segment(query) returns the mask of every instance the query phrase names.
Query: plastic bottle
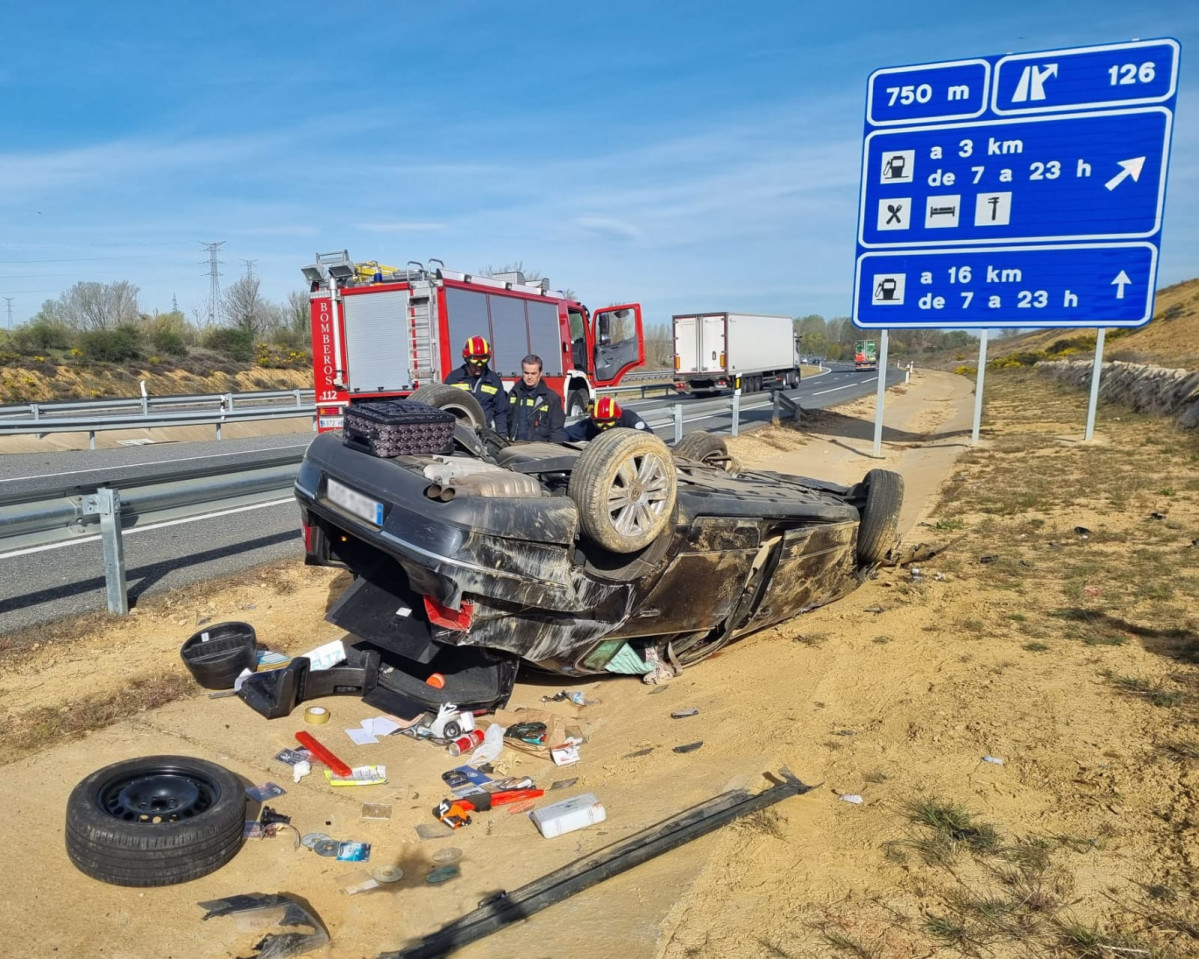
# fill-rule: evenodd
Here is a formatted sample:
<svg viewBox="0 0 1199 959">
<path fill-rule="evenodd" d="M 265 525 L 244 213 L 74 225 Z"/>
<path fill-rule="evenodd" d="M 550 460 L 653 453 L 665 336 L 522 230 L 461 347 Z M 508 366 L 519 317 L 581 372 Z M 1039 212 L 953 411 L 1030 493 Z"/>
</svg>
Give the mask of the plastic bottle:
<svg viewBox="0 0 1199 959">
<path fill-rule="evenodd" d="M 544 838 L 553 838 L 606 820 L 606 810 L 593 793 L 585 793 L 534 811 L 531 816 Z"/>
</svg>

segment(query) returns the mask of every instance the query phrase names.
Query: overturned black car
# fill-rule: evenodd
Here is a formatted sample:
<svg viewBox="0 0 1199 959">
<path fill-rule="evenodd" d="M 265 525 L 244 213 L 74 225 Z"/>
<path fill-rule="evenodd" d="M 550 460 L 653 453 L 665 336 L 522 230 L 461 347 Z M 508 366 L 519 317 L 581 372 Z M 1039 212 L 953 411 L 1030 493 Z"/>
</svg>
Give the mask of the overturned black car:
<svg viewBox="0 0 1199 959">
<path fill-rule="evenodd" d="M 851 487 L 769 472 L 738 470 L 718 435 L 690 433 L 672 450 L 650 432 L 616 429 L 581 444 L 504 443 L 459 419 L 450 425 L 451 441 L 411 439 L 354 436 L 348 416 L 346 433 L 322 433 L 309 447 L 295 483 L 309 563 L 345 567 L 356 577 L 326 617 L 349 632 L 345 665 L 313 672 L 302 657 L 282 669 L 249 677 L 241 697 L 268 717 L 286 715 L 300 701 L 334 693 L 355 693 L 384 711 L 410 717 L 449 701 L 465 709 L 496 708 L 508 700 L 520 663 L 570 676 L 676 670 L 704 659 L 749 633 L 850 593 L 895 544 L 904 483 L 898 474 L 876 468 Z M 419 419 L 414 402 L 404 401 L 391 411 L 399 419 Z"/>
</svg>

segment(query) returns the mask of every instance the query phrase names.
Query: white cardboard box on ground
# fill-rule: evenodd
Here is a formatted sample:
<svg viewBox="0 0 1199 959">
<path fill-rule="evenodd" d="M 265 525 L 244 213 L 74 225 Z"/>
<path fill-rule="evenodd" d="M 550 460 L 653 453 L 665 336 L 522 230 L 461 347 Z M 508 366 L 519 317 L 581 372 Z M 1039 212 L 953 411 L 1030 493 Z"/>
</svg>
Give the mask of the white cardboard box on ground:
<svg viewBox="0 0 1199 959">
<path fill-rule="evenodd" d="M 585 793 L 531 812 L 530 817 L 537 826 L 544 838 L 551 838 L 604 821 L 606 817 L 606 810 L 593 793 Z"/>
</svg>

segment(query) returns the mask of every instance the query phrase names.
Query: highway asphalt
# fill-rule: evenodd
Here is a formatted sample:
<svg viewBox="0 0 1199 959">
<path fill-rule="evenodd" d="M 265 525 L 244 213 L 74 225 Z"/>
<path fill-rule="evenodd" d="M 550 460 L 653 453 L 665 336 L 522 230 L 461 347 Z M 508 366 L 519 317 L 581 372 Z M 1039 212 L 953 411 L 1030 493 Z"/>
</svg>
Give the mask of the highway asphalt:
<svg viewBox="0 0 1199 959">
<path fill-rule="evenodd" d="M 124 541 L 130 601 L 222 576 L 279 559 L 303 560 L 295 502 L 286 500 L 125 533 Z M 302 448 L 312 439 L 311 431 L 273 436 L 193 443 L 167 443 L 129 448 L 0 455 L 0 496 L 68 491 L 84 483 L 108 482 L 113 487 L 172 465 L 214 468 L 259 450 Z M 0 634 L 76 614 L 105 608 L 103 562 L 99 540 L 87 539 L 53 548 L 0 557 Z M 828 373 L 807 378 L 787 394 L 806 408 L 820 408 L 873 393 L 877 388 L 877 375 L 834 366 Z M 682 403 L 685 429 L 729 430 L 729 398 L 698 400 L 690 398 L 629 399 L 620 402 L 644 413 Z M 741 397 L 741 424 L 745 430 L 769 422 L 771 413 L 769 393 Z M 888 370 L 888 386 L 903 380 L 903 371 Z M 674 438 L 672 426 L 658 431 L 668 442 Z"/>
</svg>

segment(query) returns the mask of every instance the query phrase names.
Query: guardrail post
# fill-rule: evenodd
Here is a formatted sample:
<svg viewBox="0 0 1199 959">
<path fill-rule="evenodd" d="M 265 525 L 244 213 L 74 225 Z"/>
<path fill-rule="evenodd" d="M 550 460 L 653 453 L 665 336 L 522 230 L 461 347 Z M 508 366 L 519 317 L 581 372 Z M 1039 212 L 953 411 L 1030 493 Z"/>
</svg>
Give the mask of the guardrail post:
<svg viewBox="0 0 1199 959">
<path fill-rule="evenodd" d="M 772 392 L 772 403 L 771 426 L 777 426 L 780 424 L 780 393 L 777 389 Z"/>
<path fill-rule="evenodd" d="M 84 497 L 84 514 L 99 514 L 100 520 L 101 538 L 104 558 L 107 604 L 110 612 L 123 615 L 129 612 L 120 510 L 121 510 L 119 490 L 101 487 L 95 493 Z"/>
<path fill-rule="evenodd" d="M 738 388 L 733 391 L 731 405 L 731 412 L 732 416 L 731 425 L 731 435 L 735 437 L 739 435 L 739 424 L 740 402 L 741 390 Z"/>
<path fill-rule="evenodd" d="M 216 440 L 222 440 L 222 424 L 219 420 L 215 425 L 215 436 Z"/>
<path fill-rule="evenodd" d="M 31 403 L 30 408 L 32 416 L 32 419 L 36 421 L 40 418 L 40 412 L 39 405 L 35 403 Z"/>
<path fill-rule="evenodd" d="M 679 443 L 683 437 L 683 406 L 677 403 L 672 406 L 674 430 L 674 444 Z"/>
<path fill-rule="evenodd" d="M 298 387 L 297 389 L 293 390 L 296 402 L 296 406 L 299 407 L 302 405 L 301 396 L 301 391 Z"/>
<path fill-rule="evenodd" d="M 95 450 L 96 446 L 96 433 L 94 429 L 89 432 L 89 450 Z"/>
<path fill-rule="evenodd" d="M 234 394 L 230 392 L 224 395 L 222 402 L 222 408 L 226 411 L 232 412 L 234 408 Z"/>
</svg>

